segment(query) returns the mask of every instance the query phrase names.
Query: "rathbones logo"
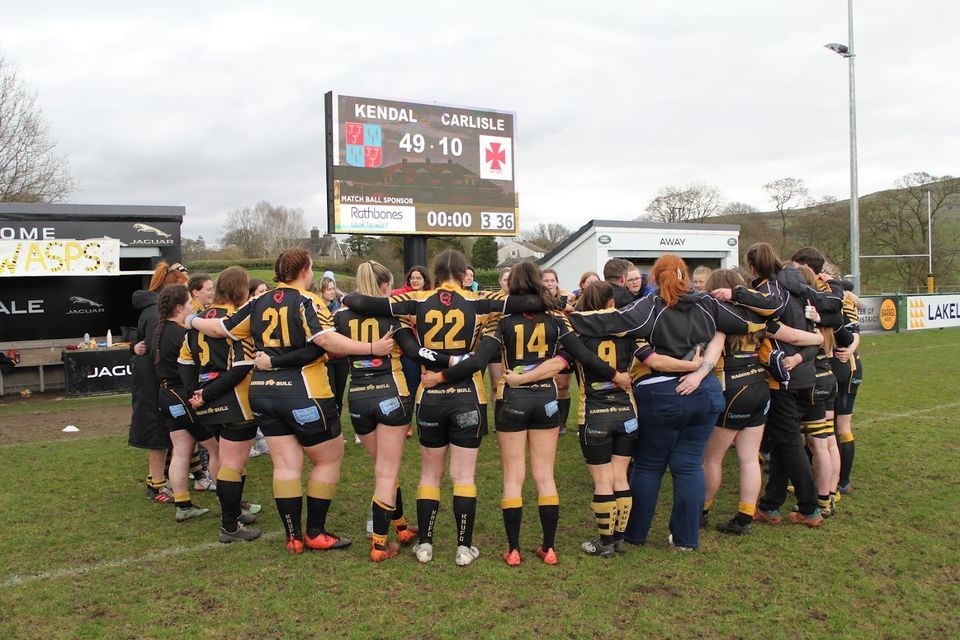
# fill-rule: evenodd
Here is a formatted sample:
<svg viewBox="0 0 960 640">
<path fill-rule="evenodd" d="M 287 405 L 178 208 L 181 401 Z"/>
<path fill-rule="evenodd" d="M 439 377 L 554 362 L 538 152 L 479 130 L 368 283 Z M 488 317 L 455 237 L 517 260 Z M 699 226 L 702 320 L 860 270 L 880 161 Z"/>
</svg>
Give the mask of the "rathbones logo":
<svg viewBox="0 0 960 640">
<path fill-rule="evenodd" d="M 72 296 L 68 299 L 72 306 L 66 313 L 69 315 L 78 314 L 97 314 L 106 312 L 104 306 L 100 303 L 81 296 Z"/>
<path fill-rule="evenodd" d="M 120 377 L 132 375 L 131 365 L 117 365 L 110 367 L 94 367 L 92 371 L 87 376 L 87 378 L 116 377 Z"/>
</svg>

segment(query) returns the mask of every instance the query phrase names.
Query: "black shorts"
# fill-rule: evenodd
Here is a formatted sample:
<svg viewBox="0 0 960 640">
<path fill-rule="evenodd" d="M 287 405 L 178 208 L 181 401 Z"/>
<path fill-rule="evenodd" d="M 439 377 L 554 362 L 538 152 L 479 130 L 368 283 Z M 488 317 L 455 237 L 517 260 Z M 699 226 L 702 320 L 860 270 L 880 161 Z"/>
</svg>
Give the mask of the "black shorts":
<svg viewBox="0 0 960 640">
<path fill-rule="evenodd" d="M 313 446 L 341 436 L 339 415 L 335 399 L 250 397 L 251 407 L 258 419 L 258 425 L 265 436 L 277 436 L 294 435 L 303 448 Z"/>
<path fill-rule="evenodd" d="M 832 363 L 838 387 L 834 405 L 836 415 L 852 415 L 857 392 L 862 380 L 863 373 L 861 361 L 857 357 L 856 362 L 856 370 L 851 372 L 849 363 L 841 363 L 834 359 Z"/>
<path fill-rule="evenodd" d="M 728 388 L 724 391 L 725 407 L 718 419 L 717 427 L 739 431 L 748 428 L 759 427 L 765 423 L 770 404 L 770 390 L 765 380 L 738 387 Z"/>
<path fill-rule="evenodd" d="M 800 413 L 800 421 L 801 425 L 821 423 L 825 421 L 826 417 L 826 403 L 821 394 L 817 393 L 816 387 L 810 387 L 801 390 L 797 390 L 798 406 Z"/>
<path fill-rule="evenodd" d="M 451 444 L 465 448 L 478 448 L 483 436 L 487 434 L 487 418 L 486 405 L 475 404 L 467 405 L 425 405 L 421 403 L 417 407 L 417 421 L 420 444 L 428 448 L 441 448 Z"/>
<path fill-rule="evenodd" d="M 559 427 L 559 405 L 555 390 L 549 393 L 538 392 L 532 393 L 526 393 L 521 390 L 511 389 L 503 400 L 497 400 L 495 404 L 495 425 L 498 432 L 518 432 L 528 430 L 545 430 Z"/>
<path fill-rule="evenodd" d="M 374 432 L 379 424 L 390 426 L 406 426 L 411 423 L 413 410 L 413 398 L 409 396 L 393 396 L 365 397 L 357 398 L 351 395 L 349 399 L 349 414 L 356 434 L 363 436 Z"/>
<path fill-rule="evenodd" d="M 629 411 L 614 419 L 610 417 L 592 420 L 589 424 L 579 426 L 579 441 L 585 461 L 588 465 L 600 465 L 610 463 L 613 455 L 624 456 L 628 457 L 632 455 L 635 442 L 637 438 L 638 422 L 632 407 L 628 407 Z"/>
<path fill-rule="evenodd" d="M 205 426 L 200 423 L 186 398 L 186 394 L 180 389 L 175 388 L 161 387 L 158 394 L 159 409 L 163 417 L 164 423 L 169 433 L 181 430 L 186 430 L 198 441 L 205 441 L 214 436 Z"/>
<path fill-rule="evenodd" d="M 837 394 L 838 387 L 836 379 L 831 370 L 828 375 L 818 374 L 814 390 L 814 396 L 819 401 L 823 401 L 830 409 Z"/>
<path fill-rule="evenodd" d="M 224 424 L 205 424 L 204 427 L 215 436 L 223 440 L 234 442 L 246 442 L 255 439 L 258 426 L 254 420 L 241 422 Z"/>
<path fill-rule="evenodd" d="M 215 436 L 203 425 L 198 422 L 188 423 L 175 419 L 164 413 L 163 419 L 169 433 L 173 433 L 181 430 L 186 431 L 198 442 L 203 442 Z"/>
</svg>

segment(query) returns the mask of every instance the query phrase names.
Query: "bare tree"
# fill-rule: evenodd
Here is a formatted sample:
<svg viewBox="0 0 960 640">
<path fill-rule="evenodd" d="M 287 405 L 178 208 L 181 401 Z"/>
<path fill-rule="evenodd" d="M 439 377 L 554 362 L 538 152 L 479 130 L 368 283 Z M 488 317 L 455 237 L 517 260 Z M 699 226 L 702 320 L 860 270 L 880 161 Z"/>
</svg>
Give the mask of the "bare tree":
<svg viewBox="0 0 960 640">
<path fill-rule="evenodd" d="M 225 246 L 236 246 L 245 257 L 264 257 L 276 255 L 285 249 L 302 245 L 307 234 L 303 210 L 299 208 L 289 208 L 281 205 L 276 207 L 265 201 L 261 201 L 253 207 L 242 207 L 229 212 L 220 243 Z"/>
<path fill-rule="evenodd" d="M 924 172 L 915 172 L 904 176 L 896 182 L 897 189 L 884 192 L 868 200 L 861 209 L 863 252 L 879 255 L 927 254 L 929 230 L 927 222 L 927 194 L 930 194 L 931 221 L 934 228 L 933 245 L 933 267 L 935 275 L 942 276 L 952 272 L 957 256 L 954 249 L 956 241 L 947 224 L 940 224 L 942 216 L 960 196 L 960 180 L 949 176 L 937 177 Z M 927 272 L 927 257 L 914 258 L 872 259 L 866 267 L 880 279 L 894 277 L 887 282 L 892 286 L 923 287 Z"/>
<path fill-rule="evenodd" d="M 718 213 L 723 203 L 723 199 L 718 189 L 704 183 L 696 182 L 683 187 L 670 185 L 660 189 L 657 194 L 646 207 L 646 215 L 637 218 L 667 223 L 698 221 Z"/>
<path fill-rule="evenodd" d="M 722 214 L 729 215 L 741 215 L 759 213 L 759 209 L 749 204 L 737 201 L 733 201 L 725 205 L 721 211 Z"/>
<path fill-rule="evenodd" d="M 808 190 L 802 179 L 786 177 L 764 184 L 762 188 L 766 191 L 778 214 L 781 228 L 781 238 L 780 249 L 781 253 L 785 250 L 787 242 L 787 220 L 789 211 L 810 205 L 811 201 Z"/>
<path fill-rule="evenodd" d="M 11 62 L 0 55 L 0 202 L 56 202 L 64 200 L 72 191 L 74 186 L 66 159 L 56 154 L 56 143 L 51 138 L 36 96 L 18 76 L 17 70 Z"/>
<path fill-rule="evenodd" d="M 570 235 L 570 230 L 562 224 L 558 223 L 540 223 L 531 230 L 523 232 L 520 237 L 520 240 L 534 244 L 548 252 L 558 245 Z"/>
</svg>

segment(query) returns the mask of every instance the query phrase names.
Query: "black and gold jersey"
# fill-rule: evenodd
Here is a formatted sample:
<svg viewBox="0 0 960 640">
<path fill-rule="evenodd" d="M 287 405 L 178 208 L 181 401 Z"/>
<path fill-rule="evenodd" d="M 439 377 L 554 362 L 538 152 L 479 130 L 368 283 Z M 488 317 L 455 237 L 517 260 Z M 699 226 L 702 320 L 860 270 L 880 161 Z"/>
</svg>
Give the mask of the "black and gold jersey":
<svg viewBox="0 0 960 640">
<path fill-rule="evenodd" d="M 251 338 L 256 348 L 272 357 L 291 353 L 300 349 L 323 332 L 335 330 L 330 314 L 317 296 L 302 289 L 281 283 L 277 288 L 250 301 L 231 316 L 220 321 L 232 340 L 239 341 Z M 332 398 L 334 394 L 331 388 L 324 356 L 302 367 L 283 368 L 266 371 L 255 371 L 250 384 L 251 394 L 267 397 L 287 397 Z"/>
<path fill-rule="evenodd" d="M 555 311 L 529 314 L 512 314 L 501 317 L 498 322 L 489 322 L 484 331 L 485 335 L 495 339 L 500 343 L 501 363 L 504 368 L 521 373 L 532 370 L 544 361 L 556 356 L 560 348 L 561 340 L 573 331 L 564 315 Z M 540 389 L 556 391 L 555 381 L 550 379 L 531 383 L 517 388 L 533 390 Z M 505 382 L 501 377 L 496 392 L 496 399 L 503 399 Z"/>
<path fill-rule="evenodd" d="M 170 387 L 181 388 L 182 384 L 178 363 L 181 349 L 186 331 L 185 327 L 172 320 L 161 320 L 158 329 L 160 333 L 159 343 L 152 341 L 150 345 L 150 354 L 151 362 L 156 362 L 156 373 L 162 384 Z M 159 351 L 159 360 L 156 358 Z"/>
<path fill-rule="evenodd" d="M 249 387 L 256 349 L 251 337 L 239 341 L 209 337 L 191 328 L 186 333 L 179 360 L 180 364 L 189 367 L 190 374 L 196 376 L 196 382 L 207 406 L 196 412 L 202 421 L 213 421 L 218 415 L 228 422 L 248 420 L 254 418 L 249 403 Z M 213 305 L 199 316 L 206 319 L 224 319 L 234 314 L 236 310 L 230 303 Z"/>
<path fill-rule="evenodd" d="M 595 337 L 581 336 L 580 340 L 587 349 L 618 371 L 628 371 L 635 382 L 645 371 L 643 363 L 654 353 L 653 348 L 644 340 L 627 337 L 610 336 L 601 338 Z M 588 404 L 599 403 L 607 407 L 631 407 L 636 413 L 636 406 L 632 394 L 621 389 L 607 377 L 602 376 L 581 364 L 579 359 L 576 364 L 581 393 L 579 397 L 578 424 L 585 424 L 587 414 Z"/>
<path fill-rule="evenodd" d="M 350 369 L 350 397 L 358 396 L 362 397 L 376 395 L 408 396 L 410 392 L 407 386 L 400 360 L 401 352 L 399 341 L 395 341 L 393 351 L 387 356 L 365 355 L 349 355 Z M 347 307 L 342 307 L 333 314 L 334 325 L 338 333 L 359 342 L 372 343 L 401 329 L 401 321 L 395 318 L 391 318 L 361 315 Z"/>
<path fill-rule="evenodd" d="M 346 305 L 363 314 L 378 314 L 384 310 L 394 317 L 406 319 L 415 326 L 423 347 L 455 356 L 468 354 L 474 349 L 484 326 L 492 314 L 503 312 L 504 300 L 489 298 L 479 293 L 465 290 L 458 286 L 445 283 L 435 290 L 404 293 L 385 299 L 352 294 L 343 299 Z M 487 398 L 481 374 L 478 370 L 467 380 L 456 383 L 445 383 L 431 389 L 419 388 L 417 402 L 426 405 L 443 404 L 486 404 Z M 442 371 L 447 365 L 439 362 L 426 365 L 429 370 Z"/>
<path fill-rule="evenodd" d="M 718 359 L 715 372 L 724 390 L 745 386 L 755 383 L 767 382 L 768 376 L 767 371 L 760 359 L 759 346 L 765 339 L 762 335 L 754 334 L 745 335 L 729 335 L 725 340 L 722 356 Z"/>
</svg>

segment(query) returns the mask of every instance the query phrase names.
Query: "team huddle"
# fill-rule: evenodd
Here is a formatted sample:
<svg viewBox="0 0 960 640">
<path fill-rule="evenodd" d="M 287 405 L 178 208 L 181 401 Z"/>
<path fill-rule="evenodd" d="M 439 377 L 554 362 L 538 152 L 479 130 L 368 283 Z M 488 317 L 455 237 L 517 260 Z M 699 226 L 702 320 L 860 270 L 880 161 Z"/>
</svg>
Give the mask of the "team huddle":
<svg viewBox="0 0 960 640">
<path fill-rule="evenodd" d="M 369 518 L 370 560 L 378 562 L 398 556 L 401 545 L 410 545 L 419 563 L 432 561 L 444 472 L 452 479 L 457 565 L 468 566 L 480 556 L 472 537 L 477 516 L 476 469 L 481 442 L 488 432 L 488 394 L 493 396 L 493 417 L 503 477 L 501 508 L 507 543 L 501 557 L 511 567 L 522 563 L 520 537 L 528 451 L 542 533 L 535 556 L 556 565 L 560 501 L 554 471 L 558 440 L 570 412 L 570 384 L 576 380 L 578 439 L 595 490 L 590 506 L 597 528 L 580 547 L 585 554 L 611 558 L 647 541 L 666 468 L 674 478 L 669 544 L 684 551 L 696 549 L 721 483 L 721 464 L 730 446 L 735 446 L 740 472 L 738 511 L 714 527 L 725 534 L 749 534 L 753 523 L 791 522 L 817 528 L 836 511 L 841 494 L 850 493 L 854 446 L 850 419 L 861 375 L 857 299 L 815 248 L 803 248 L 785 264 L 762 242 L 747 250 L 747 270 L 698 268 L 691 277 L 681 257 L 665 254 L 655 262 L 644 286 L 634 264 L 611 259 L 600 274 L 586 273 L 572 294 L 560 288 L 556 272 L 522 261 L 503 275 L 500 292 L 475 291 L 473 272 L 462 253 L 448 249 L 435 257 L 430 274 L 422 267 L 411 270 L 402 289 L 394 291 L 391 271 L 373 260 L 359 264 L 355 292 L 341 297 L 325 278 L 316 294 L 310 253 L 287 249 L 275 260 L 275 289 L 251 282 L 243 268 L 227 268 L 210 287 L 210 304 L 196 303 L 183 266 L 160 264 L 149 289 L 133 301 L 141 311 L 131 444 L 150 449 L 147 495 L 157 502 L 170 502 L 180 523 L 207 513 L 192 503 L 188 484 L 198 443 L 209 453 L 208 472 L 221 506 L 220 542 L 252 541 L 262 534 L 254 525 L 261 507 L 243 500 L 246 466 L 258 432 L 265 436 L 273 466 L 273 490 L 288 552 L 337 549 L 352 544 L 327 523 L 345 449 L 340 422 L 347 417 L 375 465 Z M 405 441 L 412 423 L 416 424 L 421 456 L 415 525 L 407 520 L 399 480 Z M 780 513 L 792 484 L 797 504 L 785 519 Z M 310 458 L 303 523 L 303 456 Z M 761 464 L 768 461 L 767 483 L 762 487 Z"/>
</svg>

